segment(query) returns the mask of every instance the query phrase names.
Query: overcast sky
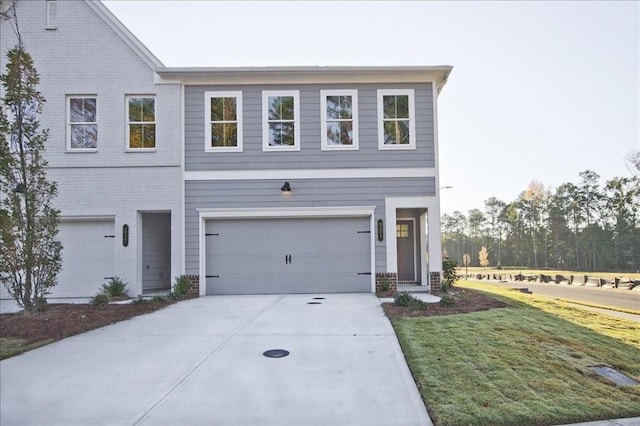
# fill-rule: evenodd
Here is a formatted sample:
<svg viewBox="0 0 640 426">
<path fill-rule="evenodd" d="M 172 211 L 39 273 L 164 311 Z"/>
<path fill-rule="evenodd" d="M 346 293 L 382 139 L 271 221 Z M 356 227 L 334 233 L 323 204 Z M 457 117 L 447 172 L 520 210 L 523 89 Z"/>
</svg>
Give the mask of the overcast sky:
<svg viewBox="0 0 640 426">
<path fill-rule="evenodd" d="M 374 65 L 451 65 L 455 67 L 439 99 L 440 185 L 454 187 L 442 191 L 442 213 L 484 207 L 484 201 L 492 195 L 506 202 L 513 201 L 534 179 L 553 189 L 565 182 L 579 182 L 579 172 L 590 168 L 600 174 L 603 182 L 615 176 L 629 176 L 624 160 L 631 150 L 640 150 L 640 2 L 567 2 L 416 2 L 237 2 L 147 1 L 103 1 L 108 8 L 167 66 L 284 66 L 307 65 L 361 66 Z"/>
</svg>

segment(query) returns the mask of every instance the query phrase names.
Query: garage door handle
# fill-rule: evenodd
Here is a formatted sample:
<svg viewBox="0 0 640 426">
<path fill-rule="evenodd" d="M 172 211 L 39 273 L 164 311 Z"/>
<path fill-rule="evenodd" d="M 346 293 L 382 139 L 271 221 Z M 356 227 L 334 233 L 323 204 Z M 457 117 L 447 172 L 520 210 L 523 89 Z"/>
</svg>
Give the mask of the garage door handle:
<svg viewBox="0 0 640 426">
<path fill-rule="evenodd" d="M 219 278 L 219 275 L 206 275 L 205 278 Z"/>
<path fill-rule="evenodd" d="M 285 255 L 285 264 L 291 264 L 291 255 Z"/>
<path fill-rule="evenodd" d="M 365 273 L 358 273 L 358 275 L 371 275 L 371 272 L 367 272 Z"/>
</svg>

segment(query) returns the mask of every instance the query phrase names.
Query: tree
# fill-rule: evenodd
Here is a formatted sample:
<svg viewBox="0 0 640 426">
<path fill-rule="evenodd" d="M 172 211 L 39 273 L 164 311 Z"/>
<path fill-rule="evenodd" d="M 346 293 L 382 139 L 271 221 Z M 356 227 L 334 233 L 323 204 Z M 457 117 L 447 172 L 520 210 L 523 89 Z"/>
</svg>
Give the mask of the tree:
<svg viewBox="0 0 640 426">
<path fill-rule="evenodd" d="M 489 261 L 489 257 L 488 252 L 486 246 L 482 246 L 482 247 L 479 253 L 479 262 L 482 267 L 488 267 L 490 263 Z"/>
<path fill-rule="evenodd" d="M 57 239 L 59 211 L 52 206 L 52 201 L 58 192 L 56 184 L 46 179 L 46 160 L 41 156 L 49 133 L 41 128 L 37 117 L 41 114 L 45 99 L 37 89 L 39 77 L 31 57 L 25 49 L 18 31 L 14 8 L 12 8 L 14 29 L 18 38 L 18 44 L 7 53 L 6 73 L 0 76 L 4 94 L 0 107 L 0 191 L 5 195 L 0 205 L 0 280 L 18 304 L 28 312 L 44 309 L 45 297 L 56 283 L 56 277 L 61 267 L 61 245 Z"/>
<path fill-rule="evenodd" d="M 502 264 L 501 247 L 502 249 L 502 237 L 504 221 L 503 219 L 506 206 L 506 203 L 494 197 L 491 197 L 485 201 L 485 208 L 486 214 L 491 230 L 491 236 L 496 242 L 498 250 L 498 254 L 497 267 L 500 268 Z"/>
</svg>

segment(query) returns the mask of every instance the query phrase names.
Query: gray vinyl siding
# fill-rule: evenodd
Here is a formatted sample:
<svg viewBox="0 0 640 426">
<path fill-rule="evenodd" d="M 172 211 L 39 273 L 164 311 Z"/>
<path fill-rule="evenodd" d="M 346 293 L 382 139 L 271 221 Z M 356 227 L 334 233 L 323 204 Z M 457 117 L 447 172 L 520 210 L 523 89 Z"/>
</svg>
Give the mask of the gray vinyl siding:
<svg viewBox="0 0 640 426">
<path fill-rule="evenodd" d="M 221 86 L 185 85 L 185 170 L 242 170 L 295 168 L 300 169 L 377 167 L 435 167 L 433 107 L 432 85 L 428 83 L 414 84 L 298 85 L 255 85 Z M 223 153 L 205 152 L 204 95 L 205 91 L 242 91 L 243 101 L 243 153 Z M 300 102 L 301 150 L 294 152 L 262 152 L 262 92 L 266 90 L 300 90 Z M 320 90 L 357 89 L 359 109 L 359 151 L 321 151 L 321 139 Z M 415 89 L 416 150 L 378 150 L 377 89 Z"/>
<path fill-rule="evenodd" d="M 435 196 L 435 178 L 390 178 L 388 179 L 351 179 L 345 180 L 333 179 L 291 180 L 292 193 L 286 194 L 280 192 L 281 180 L 204 181 L 185 181 L 185 265 L 187 274 L 199 274 L 199 226 L 197 209 L 206 208 L 253 208 L 276 207 L 326 207 L 349 206 L 376 206 L 374 220 L 385 219 L 385 197 Z M 385 240 L 381 242 L 376 239 L 375 252 L 377 272 L 386 272 L 386 252 L 385 246 L 387 237 L 396 238 L 385 234 Z"/>
</svg>

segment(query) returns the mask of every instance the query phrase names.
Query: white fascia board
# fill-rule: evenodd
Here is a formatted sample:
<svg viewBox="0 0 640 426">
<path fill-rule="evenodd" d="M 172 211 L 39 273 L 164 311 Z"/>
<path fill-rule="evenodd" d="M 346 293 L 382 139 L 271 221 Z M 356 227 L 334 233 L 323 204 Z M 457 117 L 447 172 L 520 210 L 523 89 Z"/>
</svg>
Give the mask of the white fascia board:
<svg viewBox="0 0 640 426">
<path fill-rule="evenodd" d="M 201 221 L 205 219 L 238 219 L 261 218 L 316 218 L 339 217 L 366 217 L 373 216 L 376 206 L 348 206 L 346 207 L 311 207 L 257 208 L 209 208 L 197 209 Z"/>
<path fill-rule="evenodd" d="M 330 169 L 290 169 L 268 170 L 222 170 L 200 171 L 185 171 L 184 176 L 184 181 L 223 181 L 246 180 L 315 179 L 357 179 L 380 178 L 413 178 L 436 177 L 437 173 L 436 168 L 415 168 L 352 168 Z"/>
<path fill-rule="evenodd" d="M 143 61 L 153 70 L 165 67 L 163 63 L 114 15 L 114 14 L 99 0 L 85 0 L 85 3 L 112 29 Z"/>
<path fill-rule="evenodd" d="M 244 84 L 327 84 L 350 83 L 434 83 L 439 91 L 445 83 L 452 68 L 451 66 L 437 66 L 405 67 L 266 67 L 244 68 L 182 68 L 160 67 L 156 69 L 156 84 L 168 84 L 178 82 L 185 84 L 213 84 L 217 85 Z"/>
</svg>

